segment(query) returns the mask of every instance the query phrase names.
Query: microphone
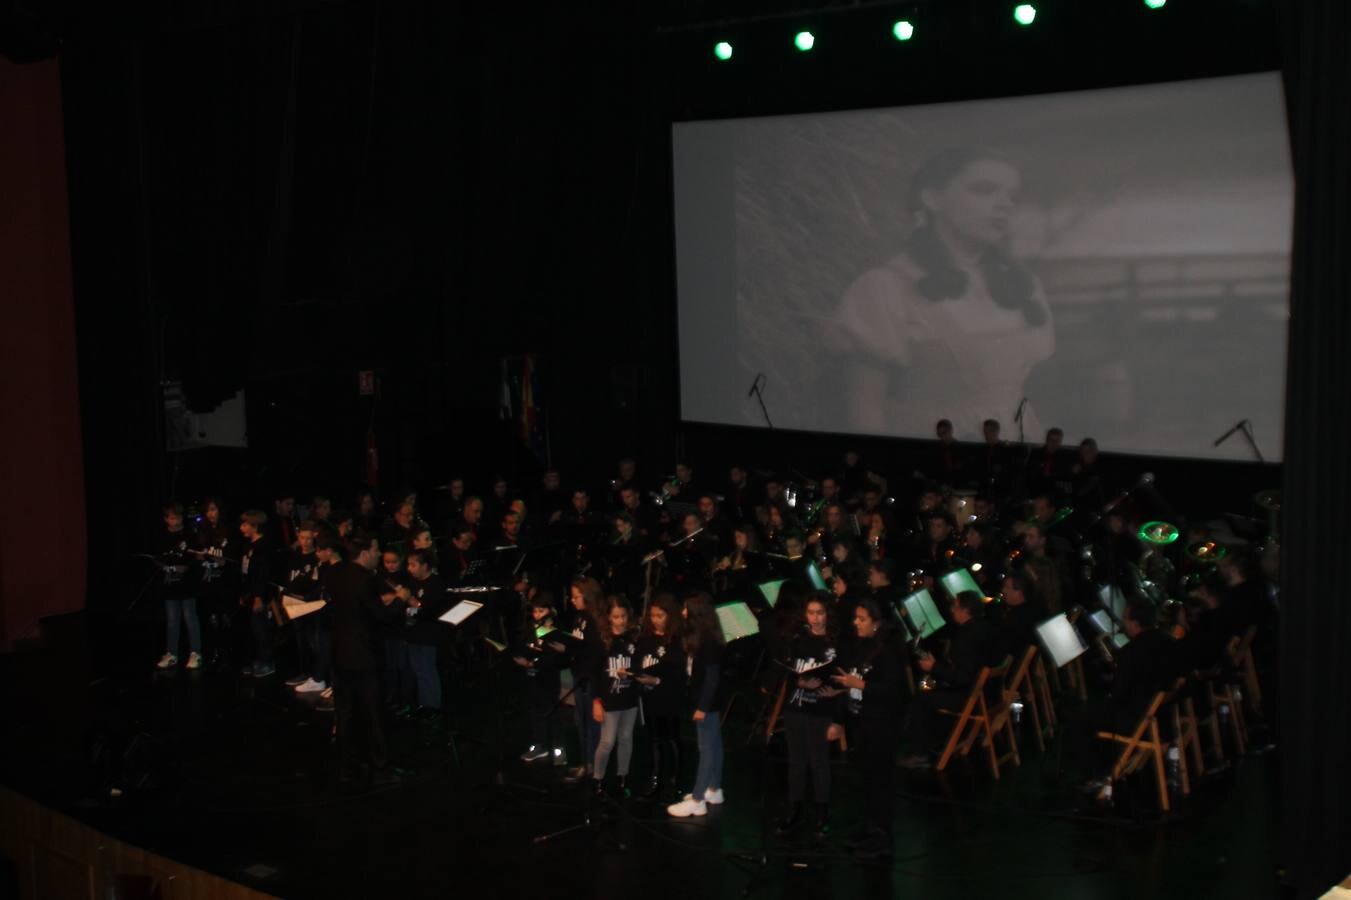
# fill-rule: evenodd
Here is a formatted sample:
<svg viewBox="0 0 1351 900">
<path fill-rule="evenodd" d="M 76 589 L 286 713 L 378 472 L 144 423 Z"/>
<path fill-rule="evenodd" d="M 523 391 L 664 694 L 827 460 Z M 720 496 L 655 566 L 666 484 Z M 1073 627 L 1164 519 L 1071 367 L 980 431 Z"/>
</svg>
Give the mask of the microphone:
<svg viewBox="0 0 1351 900">
<path fill-rule="evenodd" d="M 1221 436 L 1213 442 L 1213 447 L 1218 447 L 1246 425 L 1250 425 L 1250 421 L 1246 418 L 1239 421 Z"/>
<path fill-rule="evenodd" d="M 765 378 L 764 373 L 757 373 L 747 394 L 748 398 L 754 395 L 759 387 L 761 380 Z"/>
</svg>

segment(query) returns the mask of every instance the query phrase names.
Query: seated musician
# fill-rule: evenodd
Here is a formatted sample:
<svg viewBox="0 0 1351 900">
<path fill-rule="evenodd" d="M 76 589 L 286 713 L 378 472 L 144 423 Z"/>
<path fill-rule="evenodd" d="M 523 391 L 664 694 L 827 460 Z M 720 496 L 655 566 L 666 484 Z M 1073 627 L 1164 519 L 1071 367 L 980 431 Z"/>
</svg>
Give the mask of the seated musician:
<svg viewBox="0 0 1351 900">
<path fill-rule="evenodd" d="M 885 614 L 890 615 L 892 609 L 897 608 L 904 594 L 894 583 L 895 565 L 890 559 L 871 560 L 868 575 L 868 586 L 871 598 Z"/>
<path fill-rule="evenodd" d="M 1158 629 L 1156 612 L 1153 607 L 1138 603 L 1127 605 L 1123 626 L 1129 643 L 1113 652 L 1114 666 L 1110 696 L 1090 701 L 1085 708 L 1076 736 L 1080 744 L 1091 743 L 1096 751 L 1096 763 L 1100 771 L 1111 764 L 1120 751 L 1120 745 L 1114 746 L 1095 737 L 1099 731 L 1130 735 L 1159 690 L 1169 690 L 1183 671 L 1184 665 L 1178 644 Z M 1096 777 L 1085 786 L 1100 798 L 1110 796 L 1110 782 L 1104 777 Z"/>
<path fill-rule="evenodd" d="M 912 752 L 901 761 L 906 767 L 923 768 L 934 764 L 952 726 L 952 717 L 941 715 L 939 710 L 958 711 L 964 705 L 982 668 L 1000 662 L 995 657 L 1000 651 L 995 625 L 983 618 L 983 598 L 975 592 L 963 591 L 950 602 L 948 617 L 952 624 L 951 645 L 946 660 L 927 655 L 919 658 L 917 664 L 922 671 L 934 677 L 937 685 L 932 689 L 919 692 L 913 699 L 908 711 L 904 737 Z"/>
<path fill-rule="evenodd" d="M 661 529 L 660 514 L 656 508 L 649 504 L 643 502 L 639 489 L 634 485 L 623 485 L 619 491 L 620 507 L 619 511 L 625 513 L 631 517 L 638 535 L 647 541 L 657 540 Z"/>
<path fill-rule="evenodd" d="M 450 543 L 441 568 L 446 578 L 453 583 L 458 582 L 463 578 L 476 558 L 476 532 L 469 526 L 462 523 L 452 530 Z"/>
<path fill-rule="evenodd" d="M 1014 573 L 1005 577 L 1000 587 L 999 598 L 1002 602 L 999 606 L 999 638 L 1003 653 L 1017 661 L 1028 647 L 1037 643 L 1036 627 L 1052 616 L 1040 600 L 1028 592 L 1026 578 L 1022 573 Z"/>
<path fill-rule="evenodd" d="M 839 598 L 857 599 L 868 596 L 868 565 L 863 555 L 858 552 L 856 541 L 838 540 L 832 546 L 829 565 L 822 568 L 822 574 L 831 584 L 831 590 Z"/>
<path fill-rule="evenodd" d="M 754 527 L 744 523 L 736 526 L 732 533 L 733 548 L 730 553 L 715 562 L 714 569 L 721 595 L 746 600 L 755 606 L 764 602 L 755 587 L 763 580 L 766 571 L 765 558 L 759 551 L 758 539 Z"/>
</svg>

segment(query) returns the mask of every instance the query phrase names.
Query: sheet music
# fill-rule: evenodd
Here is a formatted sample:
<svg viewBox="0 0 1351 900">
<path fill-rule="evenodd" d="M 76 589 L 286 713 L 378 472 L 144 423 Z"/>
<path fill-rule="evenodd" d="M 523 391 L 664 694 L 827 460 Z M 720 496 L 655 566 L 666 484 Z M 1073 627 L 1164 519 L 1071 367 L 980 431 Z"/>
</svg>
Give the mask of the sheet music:
<svg viewBox="0 0 1351 900">
<path fill-rule="evenodd" d="M 323 600 L 308 601 L 296 596 L 287 594 L 282 596 L 283 608 L 289 620 L 294 620 L 322 609 L 328 604 Z"/>
<path fill-rule="evenodd" d="M 484 604 L 471 600 L 462 600 L 441 616 L 437 620 L 455 625 L 459 625 L 481 608 Z"/>
</svg>

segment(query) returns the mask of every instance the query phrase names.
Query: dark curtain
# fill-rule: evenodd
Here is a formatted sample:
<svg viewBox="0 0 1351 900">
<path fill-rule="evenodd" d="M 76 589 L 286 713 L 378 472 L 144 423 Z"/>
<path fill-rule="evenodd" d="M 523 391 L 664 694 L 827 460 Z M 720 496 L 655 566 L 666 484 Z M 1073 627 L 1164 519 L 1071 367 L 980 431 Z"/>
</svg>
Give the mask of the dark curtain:
<svg viewBox="0 0 1351 900">
<path fill-rule="evenodd" d="M 43 616 L 84 609 L 86 590 L 83 478 L 63 129 L 59 66 L 54 60 L 17 64 L 0 57 L 0 121 L 5 123 L 0 145 L 0 302 L 4 317 L 0 330 L 0 492 L 5 512 L 0 518 L 0 650 L 36 636 L 36 625 Z"/>
<path fill-rule="evenodd" d="M 1284 861 L 1301 897 L 1316 897 L 1351 874 L 1351 629 L 1351 604 L 1346 593 L 1344 536 L 1351 500 L 1351 161 L 1351 5 L 1345 0 L 1285 0 L 1286 85 L 1296 189 L 1285 434 L 1281 663 L 1283 813 Z"/>
</svg>

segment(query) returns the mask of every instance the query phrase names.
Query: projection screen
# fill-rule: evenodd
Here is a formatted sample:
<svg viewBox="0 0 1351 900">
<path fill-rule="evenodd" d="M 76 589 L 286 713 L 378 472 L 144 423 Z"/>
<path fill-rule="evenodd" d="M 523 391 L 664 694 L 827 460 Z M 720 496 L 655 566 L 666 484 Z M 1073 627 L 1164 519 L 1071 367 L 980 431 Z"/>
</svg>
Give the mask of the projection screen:
<svg viewBox="0 0 1351 900">
<path fill-rule="evenodd" d="M 1051 425 L 1064 428 L 1067 444 L 1092 435 L 1108 451 L 1205 458 L 1252 458 L 1237 435 L 1216 449 L 1212 442 L 1238 421 L 1247 420 L 1267 459 L 1280 459 L 1293 188 L 1279 75 L 1260 74 L 1092 91 L 824 114 L 678 123 L 672 126 L 681 404 L 685 421 L 765 426 L 825 432 L 928 438 L 941 417 L 953 421 L 959 439 L 979 439 L 984 418 L 1000 420 L 1005 438 L 1018 438 L 1014 416 L 1022 404 L 1025 439 L 1037 442 Z M 749 391 L 760 384 L 765 411 Z"/>
</svg>

